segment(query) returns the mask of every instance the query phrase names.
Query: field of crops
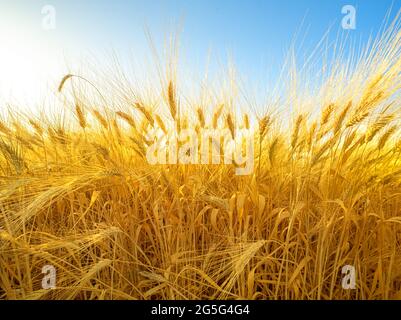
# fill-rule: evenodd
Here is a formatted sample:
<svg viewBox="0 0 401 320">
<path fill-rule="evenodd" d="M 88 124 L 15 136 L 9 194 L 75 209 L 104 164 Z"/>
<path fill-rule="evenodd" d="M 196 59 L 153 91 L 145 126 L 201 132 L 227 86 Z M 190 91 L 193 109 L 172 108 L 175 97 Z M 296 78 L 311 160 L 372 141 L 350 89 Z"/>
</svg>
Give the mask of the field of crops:
<svg viewBox="0 0 401 320">
<path fill-rule="evenodd" d="M 115 77 L 108 93 L 95 91 L 100 84 L 82 74 L 68 74 L 60 81 L 57 96 L 68 96 L 61 117 L 19 112 L 9 107 L 0 124 L 0 299 L 401 299 L 401 99 L 401 33 L 397 23 L 353 60 L 339 59 L 333 64 L 317 95 L 311 98 L 312 93 L 288 89 L 285 97 L 255 111 L 237 100 L 234 92 L 206 92 L 199 101 L 188 100 L 173 72 L 166 72 L 148 100 L 136 94 L 140 89 L 127 84 L 122 77 Z M 221 160 L 219 164 L 201 162 L 154 164 L 148 162 L 149 132 L 155 129 L 165 134 L 191 129 L 197 139 L 205 129 L 221 130 L 234 138 L 240 130 L 252 134 L 252 154 L 246 154 L 254 165 L 250 174 L 236 175 L 239 163 L 224 164 L 224 146 L 219 149 L 216 160 Z M 342 284 L 343 266 L 351 266 L 355 272 L 355 288 L 347 289 Z M 54 272 L 55 288 L 48 290 L 43 281 L 49 266 Z M 92 103 L 91 98 L 99 93 L 104 96 L 103 103 Z M 290 113 L 276 112 L 289 106 L 294 106 Z M 181 146 L 187 141 L 177 140 Z"/>
</svg>

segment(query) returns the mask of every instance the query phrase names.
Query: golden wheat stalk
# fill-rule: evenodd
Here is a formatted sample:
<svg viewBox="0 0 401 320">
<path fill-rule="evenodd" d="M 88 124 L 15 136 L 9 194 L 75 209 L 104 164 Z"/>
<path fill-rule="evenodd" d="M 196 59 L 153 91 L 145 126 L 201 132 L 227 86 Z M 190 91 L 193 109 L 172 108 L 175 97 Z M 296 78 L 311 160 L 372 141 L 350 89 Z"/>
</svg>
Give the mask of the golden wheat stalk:
<svg viewBox="0 0 401 320">
<path fill-rule="evenodd" d="M 391 136 L 396 132 L 397 128 L 397 126 L 395 125 L 393 126 L 392 126 L 383 133 L 378 142 L 377 147 L 380 150 L 382 150 Z"/>
<path fill-rule="evenodd" d="M 198 120 L 201 127 L 204 128 L 205 126 L 205 118 L 202 108 L 198 108 L 197 110 Z"/>
<path fill-rule="evenodd" d="M 137 103 L 134 104 L 134 107 L 142 113 L 145 117 L 149 123 L 153 128 L 154 125 L 154 120 L 152 116 L 148 110 L 144 107 L 142 103 L 137 102 Z"/>
<path fill-rule="evenodd" d="M 228 129 L 229 129 L 230 133 L 232 137 L 232 139 L 235 139 L 235 127 L 233 119 L 231 114 L 230 112 L 227 116 L 226 120 Z"/>
<path fill-rule="evenodd" d="M 250 129 L 250 125 L 249 118 L 248 114 L 245 113 L 243 117 L 243 122 L 244 128 L 248 130 Z"/>
<path fill-rule="evenodd" d="M 176 120 L 177 112 L 177 105 L 176 100 L 174 84 L 171 80 L 168 85 L 168 106 L 169 104 L 170 113 L 173 119 Z"/>
<path fill-rule="evenodd" d="M 271 120 L 270 116 L 266 115 L 261 119 L 259 121 L 259 132 L 260 140 L 263 140 L 269 129 L 270 123 L 271 125 Z"/>
<path fill-rule="evenodd" d="M 320 123 L 321 127 L 327 124 L 335 108 L 335 104 L 333 103 L 331 103 L 327 105 L 323 111 L 322 114 Z"/>
<path fill-rule="evenodd" d="M 67 80 L 74 76 L 75 75 L 69 74 L 68 74 L 64 76 L 61 81 L 58 87 L 58 92 L 61 92 L 63 88 L 63 87 Z"/>
<path fill-rule="evenodd" d="M 136 129 L 136 126 L 134 118 L 130 115 L 126 113 L 121 111 L 117 111 L 116 114 L 119 117 L 128 123 L 132 128 Z"/>
<path fill-rule="evenodd" d="M 349 101 L 347 104 L 336 119 L 334 123 L 333 131 L 336 136 L 339 131 L 340 131 L 344 121 L 348 113 L 352 106 L 352 101 Z"/>
<path fill-rule="evenodd" d="M 29 119 L 29 122 L 31 126 L 32 126 L 39 136 L 42 136 L 44 132 L 44 130 L 40 124 L 40 123 L 32 119 Z"/>
<path fill-rule="evenodd" d="M 213 129 L 216 129 L 218 125 L 218 121 L 220 117 L 224 107 L 224 104 L 221 104 L 214 113 L 213 115 L 212 124 Z"/>
<path fill-rule="evenodd" d="M 76 113 L 79 123 L 81 127 L 81 128 L 85 129 L 87 125 L 86 118 L 84 112 L 82 108 L 79 104 L 80 103 L 76 103 L 75 108 Z"/>
<path fill-rule="evenodd" d="M 166 127 L 163 121 L 158 114 L 155 114 L 155 118 L 157 123 L 164 133 L 167 134 L 168 132 Z"/>
<path fill-rule="evenodd" d="M 291 145 L 294 150 L 297 145 L 297 141 L 298 142 L 300 128 L 302 123 L 304 119 L 304 117 L 301 113 L 297 118 L 295 122 L 295 124 L 291 137 Z"/>
<path fill-rule="evenodd" d="M 107 121 L 100 112 L 94 109 L 93 108 L 92 112 L 95 117 L 99 123 L 100 123 L 103 128 L 107 129 L 108 127 L 108 123 Z"/>
</svg>

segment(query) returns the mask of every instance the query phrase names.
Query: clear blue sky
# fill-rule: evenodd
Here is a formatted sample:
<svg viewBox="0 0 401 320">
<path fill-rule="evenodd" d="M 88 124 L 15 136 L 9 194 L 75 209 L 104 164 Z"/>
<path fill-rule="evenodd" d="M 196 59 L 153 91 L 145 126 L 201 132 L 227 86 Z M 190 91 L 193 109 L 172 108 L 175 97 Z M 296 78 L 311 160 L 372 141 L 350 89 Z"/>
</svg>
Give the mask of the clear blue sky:
<svg viewBox="0 0 401 320">
<path fill-rule="evenodd" d="M 361 0 L 357 1 L 343 0 L 192 0 L 163 0 L 141 1 L 136 0 L 126 1 L 116 0 L 112 1 L 96 0 L 74 1 L 46 1 L 42 4 L 54 4 L 58 15 L 58 27 L 72 39 L 77 39 L 77 45 L 91 49 L 106 47 L 111 44 L 119 48 L 147 45 L 143 32 L 143 26 L 148 26 L 155 40 L 163 40 L 166 34 L 182 22 L 181 42 L 189 56 L 204 56 L 210 48 L 217 53 L 224 55 L 228 50 L 238 62 L 250 68 L 255 68 L 261 59 L 270 57 L 280 59 L 288 48 L 295 33 L 300 29 L 307 40 L 305 47 L 314 47 L 331 25 L 334 31 L 338 31 L 342 17 L 341 8 L 348 3 L 354 5 L 357 11 L 357 27 L 352 36 L 356 38 L 361 36 L 366 39 L 370 33 L 378 30 L 388 9 L 393 5 L 393 16 L 401 6 L 401 0 Z"/>
<path fill-rule="evenodd" d="M 0 19 L 8 22 L 0 24 L 2 37 L 9 35 L 15 39 L 14 46 L 7 46 L 4 50 L 20 50 L 25 47 L 28 53 L 38 38 L 38 52 L 53 63 L 62 58 L 54 52 L 95 53 L 102 52 L 113 47 L 118 53 L 130 50 L 138 53 L 138 57 L 148 54 L 148 44 L 144 32 L 144 26 L 148 27 L 156 43 L 161 43 L 171 31 L 176 30 L 178 25 L 182 25 L 180 42 L 188 65 L 195 69 L 202 64 L 202 68 L 210 49 L 214 57 L 224 60 L 230 54 L 240 71 L 251 77 L 257 78 L 263 74 L 265 67 L 280 66 L 296 32 L 300 32 L 298 46 L 304 38 L 302 49 L 306 52 L 313 49 L 330 26 L 334 38 L 340 27 L 342 16 L 341 9 L 343 5 L 350 4 L 356 7 L 356 30 L 347 31 L 354 40 L 366 40 L 369 35 L 378 31 L 388 10 L 392 6 L 392 18 L 401 6 L 401 0 L 230 0 L 154 0 L 150 1 L 96 0 L 39 0 L 35 1 L 23 0 L 6 1 L 0 0 Z M 56 29 L 44 32 L 41 27 L 41 8 L 45 5 L 53 5 L 56 10 Z M 8 56 L 16 56 L 11 51 Z M 20 59 L 26 58 L 23 54 Z"/>
</svg>

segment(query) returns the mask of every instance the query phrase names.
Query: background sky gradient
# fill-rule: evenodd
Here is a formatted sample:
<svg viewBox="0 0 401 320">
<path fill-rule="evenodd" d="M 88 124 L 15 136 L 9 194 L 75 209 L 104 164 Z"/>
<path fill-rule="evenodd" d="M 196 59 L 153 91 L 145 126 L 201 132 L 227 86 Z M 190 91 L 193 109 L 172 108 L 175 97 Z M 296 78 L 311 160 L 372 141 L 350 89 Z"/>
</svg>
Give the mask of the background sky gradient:
<svg viewBox="0 0 401 320">
<path fill-rule="evenodd" d="M 147 28 L 159 50 L 170 33 L 179 30 L 180 54 L 186 67 L 195 72 L 203 70 L 209 53 L 216 66 L 226 63 L 228 57 L 232 58 L 239 72 L 255 82 L 271 77 L 275 78 L 296 35 L 295 47 L 306 54 L 312 50 L 330 28 L 330 39 L 335 39 L 338 33 L 350 37 L 354 43 L 364 42 L 379 31 L 388 10 L 392 7 L 390 19 L 394 18 L 401 5 L 401 0 L 340 0 L 230 0 L 194 0 L 110 1 L 98 0 L 40 1 L 20 0 L 8 1 L 0 0 L 0 34 L 2 41 L 0 52 L 0 93 L 2 101 L 34 102 L 41 97 L 49 84 L 60 79 L 67 72 L 66 61 L 71 65 L 78 63 L 82 57 L 89 55 L 97 57 L 100 64 L 107 63 L 107 54 L 112 49 L 122 55 L 130 53 L 138 62 L 150 56 L 149 44 L 145 32 Z M 342 7 L 348 3 L 356 8 L 356 30 L 341 30 Z M 41 8 L 46 5 L 52 5 L 56 10 L 56 28 L 52 30 L 43 30 Z"/>
</svg>

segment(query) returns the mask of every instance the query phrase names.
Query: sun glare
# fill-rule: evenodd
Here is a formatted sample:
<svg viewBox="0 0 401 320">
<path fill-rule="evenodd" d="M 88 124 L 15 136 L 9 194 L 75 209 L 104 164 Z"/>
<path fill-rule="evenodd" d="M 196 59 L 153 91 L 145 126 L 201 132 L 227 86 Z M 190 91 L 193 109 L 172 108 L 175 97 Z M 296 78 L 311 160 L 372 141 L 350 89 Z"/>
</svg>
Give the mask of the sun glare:
<svg viewBox="0 0 401 320">
<path fill-rule="evenodd" d="M 57 47 L 53 35 L 48 36 L 39 34 L 33 30 L 29 30 L 29 26 L 17 29 L 9 29 L 4 27 L 5 21 L 0 29 L 0 37 L 2 40 L 2 49 L 0 49 L 0 95 L 2 102 L 8 102 L 12 101 L 16 102 L 34 104 L 40 101 L 47 92 L 49 81 L 55 80 L 63 74 L 62 57 L 62 53 Z"/>
</svg>

